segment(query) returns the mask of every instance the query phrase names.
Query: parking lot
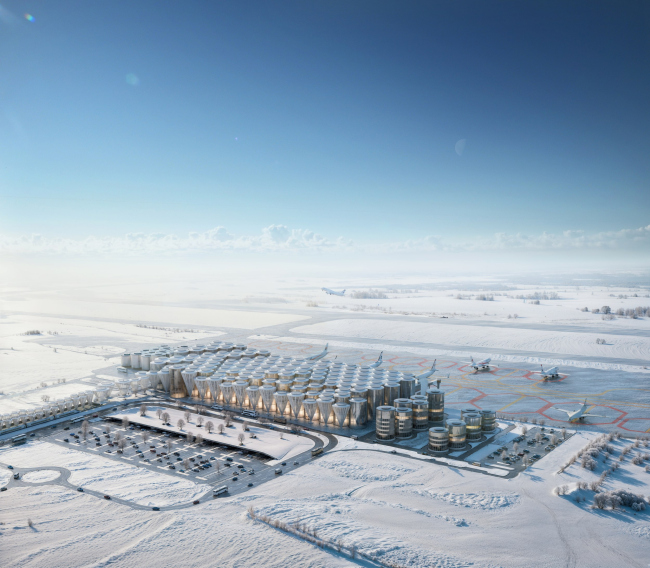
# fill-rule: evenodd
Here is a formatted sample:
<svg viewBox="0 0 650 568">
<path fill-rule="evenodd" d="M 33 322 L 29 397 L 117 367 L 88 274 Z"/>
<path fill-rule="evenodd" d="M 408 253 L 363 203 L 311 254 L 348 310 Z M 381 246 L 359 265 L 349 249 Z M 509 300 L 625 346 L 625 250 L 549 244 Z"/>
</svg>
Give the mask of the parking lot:
<svg viewBox="0 0 650 568">
<path fill-rule="evenodd" d="M 309 453 L 278 463 L 260 455 L 206 442 L 190 442 L 181 434 L 164 433 L 132 425 L 125 428 L 119 423 L 104 420 L 91 423 L 85 442 L 80 423 L 67 424 L 47 437 L 47 441 L 71 447 L 77 450 L 90 452 L 107 458 L 170 475 L 184 476 L 200 483 L 206 483 L 216 487 L 227 486 L 229 494 L 242 492 L 294 469 L 313 459 Z"/>
<path fill-rule="evenodd" d="M 521 470 L 525 469 L 527 461 L 530 465 L 541 459 L 551 451 L 561 444 L 565 440 L 560 430 L 538 426 L 532 426 L 525 434 L 513 435 L 501 443 L 490 446 L 492 451 L 481 459 L 473 458 L 477 461 L 481 461 L 486 464 L 492 463 Z M 473 461 L 471 454 L 466 461 Z M 566 436 L 567 440 L 571 434 L 567 432 Z"/>
</svg>

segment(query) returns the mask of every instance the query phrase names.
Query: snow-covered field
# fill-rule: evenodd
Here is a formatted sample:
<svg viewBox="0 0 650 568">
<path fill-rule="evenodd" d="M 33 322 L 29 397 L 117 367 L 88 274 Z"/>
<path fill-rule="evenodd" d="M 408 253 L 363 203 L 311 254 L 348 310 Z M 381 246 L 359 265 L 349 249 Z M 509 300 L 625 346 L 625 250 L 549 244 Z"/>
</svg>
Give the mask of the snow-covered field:
<svg viewBox="0 0 650 568">
<path fill-rule="evenodd" d="M 14 466 L 31 468 L 53 466 L 66 468 L 71 471 L 70 483 L 98 491 L 142 505 L 153 506 L 172 505 L 189 502 L 209 491 L 208 485 L 198 485 L 191 481 L 168 475 L 155 473 L 147 469 L 125 464 L 47 442 L 32 442 L 18 448 L 0 449 L 0 461 Z"/>
<path fill-rule="evenodd" d="M 163 557 L 165 564 L 188 566 L 379 566 L 363 559 L 348 557 L 352 548 L 389 566 L 410 567 L 502 566 L 507 568 L 571 566 L 597 568 L 646 566 L 650 534 L 650 512 L 590 510 L 593 492 L 585 491 L 587 502 L 575 502 L 577 481 L 596 481 L 604 464 L 601 455 L 594 473 L 575 464 L 561 474 L 556 473 L 569 457 L 594 438 L 593 434 L 579 433 L 517 478 L 506 480 L 390 454 L 367 451 L 335 451 L 240 496 L 212 501 L 187 509 L 164 512 L 134 511 L 128 507 L 54 486 L 10 489 L 2 494 L 3 509 L 0 528 L 4 563 L 22 566 L 159 566 Z M 640 493 L 650 478 L 642 466 L 631 464 L 632 456 L 645 450 L 641 447 L 628 454 L 617 471 L 606 478 L 603 489 L 627 488 Z M 299 525 L 328 544 L 322 549 L 281 530 L 282 524 Z M 33 452 L 34 445 L 11 449 L 13 461 L 47 461 L 48 455 L 40 450 L 30 458 L 23 457 Z M 257 517 L 266 516 L 269 522 L 278 521 L 279 529 L 249 518 L 248 510 L 251 506 Z M 568 496 L 556 496 L 553 490 L 564 483 L 570 487 Z M 629 442 L 614 442 L 613 462 Z M 146 485 L 129 479 L 130 473 L 120 475 L 124 485 Z M 27 528 L 27 518 L 34 522 L 34 529 Z"/>
<path fill-rule="evenodd" d="M 31 471 L 26 473 L 22 476 L 22 481 L 30 483 L 42 483 L 46 482 L 51 481 L 60 477 L 60 472 L 55 470 L 42 469 L 42 470 Z"/>
<path fill-rule="evenodd" d="M 218 432 L 219 425 L 225 425 L 224 420 L 202 416 L 205 421 L 202 426 L 198 425 L 199 414 L 189 412 L 189 420 L 185 417 L 185 412 L 179 410 L 163 407 L 159 408 L 170 415 L 169 426 L 164 426 L 162 422 L 156 415 L 156 411 L 159 407 L 150 406 L 145 416 L 141 416 L 137 408 L 129 409 L 110 415 L 119 419 L 128 418 L 131 423 L 152 426 L 171 432 L 185 434 L 191 431 L 194 435 L 201 434 L 204 439 L 237 447 L 241 446 L 238 438 L 240 434 L 244 434 L 244 442 L 242 447 L 248 450 L 260 452 L 273 457 L 277 460 L 288 459 L 310 449 L 314 446 L 314 442 L 308 438 L 288 433 L 283 433 L 281 438 L 279 432 L 256 426 L 253 422 L 249 422 L 249 431 L 245 432 L 242 427 L 243 423 L 234 421 L 232 427 L 224 427 L 222 434 Z M 207 432 L 205 425 L 209 420 L 213 423 L 214 429 L 211 433 Z M 181 430 L 177 425 L 179 420 L 183 420 L 185 424 Z M 256 438 L 250 438 L 251 433 Z"/>
<path fill-rule="evenodd" d="M 430 322 L 425 323 L 368 319 L 338 319 L 331 321 L 292 328 L 291 332 L 319 336 L 335 336 L 358 339 L 388 340 L 414 343 L 428 343 L 439 345 L 474 347 L 481 349 L 510 349 L 545 354 L 552 353 L 585 356 L 633 359 L 647 359 L 650 352 L 650 337 L 630 335 L 611 335 L 600 333 L 573 332 L 482 326 L 478 327 Z M 605 340 L 604 344 L 596 343 L 597 338 Z"/>
<path fill-rule="evenodd" d="M 291 314 L 235 310 L 227 310 L 204 308 L 192 308 L 130 304 L 77 301 L 32 299 L 20 301 L 6 301 L 3 309 L 9 312 L 60 315 L 79 318 L 96 318 L 115 321 L 144 322 L 183 326 L 190 324 L 198 326 L 223 327 L 248 330 L 306 319 L 308 317 Z"/>
</svg>

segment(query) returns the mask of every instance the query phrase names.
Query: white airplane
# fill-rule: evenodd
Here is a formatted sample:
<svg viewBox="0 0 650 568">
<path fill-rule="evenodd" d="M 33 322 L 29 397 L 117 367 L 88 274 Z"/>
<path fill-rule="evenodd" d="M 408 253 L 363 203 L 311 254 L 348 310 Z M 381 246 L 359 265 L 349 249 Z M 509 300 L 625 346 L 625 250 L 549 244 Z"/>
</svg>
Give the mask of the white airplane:
<svg viewBox="0 0 650 568">
<path fill-rule="evenodd" d="M 425 395 L 429 387 L 428 378 L 436 372 L 437 372 L 436 365 L 436 360 L 434 360 L 431 369 L 420 374 L 414 378 L 420 383 L 420 394 Z"/>
<path fill-rule="evenodd" d="M 328 352 L 328 343 L 326 343 L 326 345 L 323 351 L 315 355 L 311 356 L 306 359 L 309 361 L 315 361 L 320 359 L 324 357 Z"/>
<path fill-rule="evenodd" d="M 543 367 L 544 366 L 540 365 L 541 369 L 541 372 L 535 372 L 532 374 L 540 374 L 545 381 L 553 379 L 558 379 L 560 376 L 559 371 L 559 367 L 556 366 L 551 368 L 544 371 Z"/>
<path fill-rule="evenodd" d="M 572 423 L 582 421 L 586 417 L 600 417 L 607 418 L 606 416 L 587 413 L 587 401 L 585 398 L 585 401 L 579 410 L 575 411 L 568 411 L 564 409 L 553 407 L 553 409 L 566 413 L 568 416 L 568 421 Z"/>
<path fill-rule="evenodd" d="M 327 294 L 330 295 L 340 296 L 344 296 L 346 291 L 347 290 L 344 290 L 340 292 L 335 291 L 328 288 L 323 287 L 322 290 L 323 291 Z"/>
<path fill-rule="evenodd" d="M 370 368 L 376 368 L 380 366 L 383 362 L 383 351 L 381 351 L 378 360 L 375 362 L 367 366 Z"/>
<path fill-rule="evenodd" d="M 493 368 L 499 368 L 495 365 L 491 364 L 491 358 L 487 358 L 481 361 L 477 362 L 474 361 L 473 357 L 471 357 L 470 362 L 466 362 L 466 364 L 473 368 L 474 368 L 475 372 L 482 371 L 488 371 Z"/>
</svg>

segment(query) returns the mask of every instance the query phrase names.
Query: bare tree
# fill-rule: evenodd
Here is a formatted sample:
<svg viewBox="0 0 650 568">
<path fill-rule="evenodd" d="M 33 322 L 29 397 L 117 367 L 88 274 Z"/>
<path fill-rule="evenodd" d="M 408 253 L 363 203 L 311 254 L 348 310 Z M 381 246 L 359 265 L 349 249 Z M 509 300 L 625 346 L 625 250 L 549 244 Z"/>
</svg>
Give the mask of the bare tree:
<svg viewBox="0 0 650 568">
<path fill-rule="evenodd" d="M 122 433 L 118 431 L 114 436 L 114 442 L 120 442 L 118 441 L 122 439 Z"/>
<path fill-rule="evenodd" d="M 217 475 L 220 473 L 221 467 L 219 463 L 220 462 L 216 462 L 215 464 L 215 468 Z"/>
<path fill-rule="evenodd" d="M 551 444 L 556 445 L 559 439 L 555 434 L 553 434 L 550 439 Z"/>
<path fill-rule="evenodd" d="M 504 450 L 503 452 L 502 450 L 501 456 L 500 456 L 503 461 L 507 456 L 507 452 Z"/>
<path fill-rule="evenodd" d="M 239 445 L 243 445 L 244 444 L 245 436 L 243 433 L 241 433 L 238 435 L 238 439 Z"/>
<path fill-rule="evenodd" d="M 110 436 L 111 430 L 112 430 L 110 424 L 106 424 L 105 429 L 106 434 Z"/>
<path fill-rule="evenodd" d="M 211 433 L 214 429 L 214 425 L 212 421 L 209 421 L 205 423 L 205 428 L 208 433 Z"/>
<path fill-rule="evenodd" d="M 32 518 L 28 518 L 27 523 L 30 528 L 33 528 L 34 524 L 32 520 L 30 519 Z"/>
<path fill-rule="evenodd" d="M 224 423 L 226 427 L 230 427 L 232 424 L 232 418 L 230 414 L 231 413 L 226 413 L 224 421 Z"/>
<path fill-rule="evenodd" d="M 188 431 L 186 435 L 186 436 L 188 443 L 192 443 L 194 440 L 194 435 L 193 433 Z"/>
<path fill-rule="evenodd" d="M 185 420 L 189 423 L 190 421 L 191 414 L 190 412 L 186 410 L 184 413 Z"/>
<path fill-rule="evenodd" d="M 134 382 L 131 386 L 131 389 L 134 396 L 137 396 L 138 392 L 139 392 L 140 386 L 138 382 Z"/>
<path fill-rule="evenodd" d="M 123 452 L 127 444 L 127 442 L 125 438 L 121 438 L 118 442 L 118 448 Z"/>
<path fill-rule="evenodd" d="M 197 418 L 196 422 L 198 427 L 201 427 L 205 420 L 204 416 L 200 415 Z"/>
<path fill-rule="evenodd" d="M 513 445 L 513 451 L 514 453 L 518 453 L 519 447 L 519 445 L 516 441 Z"/>
<path fill-rule="evenodd" d="M 125 416 L 122 419 L 122 425 L 125 429 L 129 427 L 129 418 Z"/>
<path fill-rule="evenodd" d="M 170 452 L 173 446 L 173 442 L 169 439 L 166 441 L 166 445 L 168 452 Z"/>
<path fill-rule="evenodd" d="M 162 408 L 158 408 L 156 411 L 156 415 L 160 420 L 163 413 L 163 412 Z"/>
<path fill-rule="evenodd" d="M 284 440 L 282 439 L 284 439 L 284 434 L 285 433 L 281 432 L 279 434 L 280 439 Z"/>
<path fill-rule="evenodd" d="M 177 422 L 177 427 L 180 429 L 178 430 L 182 430 L 185 424 L 185 421 L 183 419 L 179 419 Z"/>
<path fill-rule="evenodd" d="M 224 424 L 220 423 L 217 427 L 217 430 L 219 434 L 223 434 L 224 432 Z"/>
<path fill-rule="evenodd" d="M 140 416 L 146 416 L 146 414 L 148 409 L 145 403 L 140 406 L 139 412 L 140 410 Z"/>
<path fill-rule="evenodd" d="M 163 424 L 169 424 L 169 420 L 171 419 L 170 414 L 167 412 L 163 412 L 162 416 Z"/>
<path fill-rule="evenodd" d="M 535 436 L 535 440 L 538 442 L 540 442 L 542 440 L 542 436 L 543 437 L 541 432 L 537 432 Z"/>
<path fill-rule="evenodd" d="M 186 469 L 190 469 L 191 465 L 190 460 L 187 458 L 185 458 L 182 463 L 185 468 Z"/>
<path fill-rule="evenodd" d="M 142 432 L 141 436 L 143 443 L 145 443 L 149 440 L 150 436 L 149 432 L 145 431 L 143 432 Z"/>
<path fill-rule="evenodd" d="M 543 426 L 546 424 L 546 420 L 544 419 L 540 419 L 539 422 L 540 425 Z"/>
<path fill-rule="evenodd" d="M 566 439 L 567 435 L 567 431 L 566 428 L 562 428 L 561 433 L 563 439 Z"/>
<path fill-rule="evenodd" d="M 524 436 L 525 437 L 528 431 L 527 425 L 526 427 L 525 424 L 522 428 L 521 433 L 522 431 L 522 436 Z"/>
<path fill-rule="evenodd" d="M 249 431 L 249 423 L 247 421 L 243 421 L 242 425 L 242 429 L 244 432 Z"/>
<path fill-rule="evenodd" d="M 202 434 L 200 433 L 199 432 L 196 436 L 195 440 L 198 445 L 202 444 L 204 440 Z"/>
<path fill-rule="evenodd" d="M 85 419 L 82 423 L 81 427 L 82 431 L 83 439 L 86 440 L 89 432 L 90 426 L 88 421 L 86 420 Z"/>
</svg>

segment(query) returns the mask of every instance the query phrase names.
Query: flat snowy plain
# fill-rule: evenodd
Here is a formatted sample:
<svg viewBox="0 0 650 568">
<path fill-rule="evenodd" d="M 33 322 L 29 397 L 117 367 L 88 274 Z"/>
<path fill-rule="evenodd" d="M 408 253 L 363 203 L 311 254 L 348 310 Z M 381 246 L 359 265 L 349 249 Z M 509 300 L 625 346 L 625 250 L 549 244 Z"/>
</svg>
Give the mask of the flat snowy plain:
<svg viewBox="0 0 650 568">
<path fill-rule="evenodd" d="M 591 472 L 574 465 L 561 474 L 556 472 L 572 453 L 583 447 L 593 435 L 579 433 L 523 474 L 507 480 L 366 449 L 331 451 L 321 458 L 238 497 L 221 499 L 185 509 L 169 511 L 134 511 L 127 506 L 50 485 L 14 488 L 2 494 L 1 544 L 4 562 L 13 566 L 158 566 L 161 560 L 186 566 L 372 566 L 380 565 L 349 557 L 345 551 L 351 546 L 387 565 L 410 567 L 521 566 L 541 567 L 574 566 L 579 567 L 646 566 L 650 540 L 650 514 L 630 511 L 591 510 L 588 503 L 575 503 L 577 480 L 595 481 L 600 471 Z M 188 501 L 203 490 L 202 486 L 177 488 L 158 479 L 171 476 L 144 476 L 120 467 L 111 475 L 103 464 L 75 450 L 53 451 L 50 444 L 33 444 L 0 452 L 0 460 L 18 465 L 71 463 L 77 480 L 143 504 L 160 493 L 168 495 L 169 502 Z M 250 507 L 259 515 L 285 523 L 301 523 L 334 545 L 324 550 L 248 517 Z M 617 473 L 607 478 L 606 489 L 647 487 L 649 474 L 626 458 Z M 561 484 L 569 484 L 570 495 L 555 496 L 552 489 Z M 28 517 L 34 522 L 33 530 L 26 526 Z M 625 443 L 616 441 L 615 454 Z M 340 540 L 343 552 L 335 550 Z"/>
<path fill-rule="evenodd" d="M 41 469 L 24 484 L 0 493 L 0 554 L 4 565 L 21 567 L 160 566 L 287 567 L 380 566 L 346 553 L 350 545 L 384 563 L 404 567 L 638 567 L 650 564 L 650 513 L 589 509 L 594 493 L 576 489 L 577 481 L 595 481 L 604 467 L 601 458 L 594 473 L 573 465 L 560 475 L 558 468 L 595 435 L 587 424 L 574 437 L 518 477 L 506 479 L 455 467 L 372 450 L 349 440 L 313 462 L 240 495 L 171 511 L 134 510 L 127 504 L 170 506 L 187 505 L 209 487 L 45 442 L 0 449 L 0 462 Z M 536 411 L 563 426 L 565 417 L 551 407 L 572 408 L 586 396 L 603 407 L 606 425 L 627 434 L 650 430 L 650 404 L 647 388 L 649 317 L 606 319 L 581 307 L 627 309 L 650 304 L 646 290 L 599 286 L 551 287 L 514 286 L 491 301 L 476 300 L 476 293 L 456 288 L 411 292 L 386 292 L 386 299 L 356 299 L 324 296 L 319 287 L 369 289 L 377 284 L 360 282 L 277 283 L 260 292 L 228 290 L 228 297 L 212 294 L 212 282 L 192 291 L 144 286 L 135 295 L 125 284 L 91 293 L 74 288 L 60 293 L 9 289 L 1 292 L 0 340 L 0 414 L 39 405 L 43 395 L 57 398 L 118 377 L 119 353 L 161 344 L 184 345 L 216 339 L 248 343 L 283 354 L 310 355 L 329 342 L 332 355 L 353 363 L 373 361 L 384 348 L 387 368 L 414 370 L 427 368 L 437 356 L 450 409 L 470 404 L 520 415 Z M 343 545 L 322 549 L 248 517 L 248 507 L 276 521 L 304 523 L 320 537 Z M 650 475 L 629 458 L 604 483 L 604 489 L 624 488 L 647 495 Z M 72 482 L 122 497 L 128 504 L 105 501 L 46 481 L 48 467 L 64 467 L 72 471 Z M 566 380 L 543 384 L 529 372 L 556 358 L 569 366 Z M 495 374 L 471 375 L 461 362 L 482 353 L 494 356 L 501 368 Z M 533 304 L 514 297 L 536 292 L 557 293 L 559 298 Z M 189 296 L 199 298 L 209 309 L 181 303 Z M 567 483 L 570 495 L 555 496 L 553 488 Z M 11 481 L 10 471 L 0 467 L 0 485 Z M 439 352 L 456 353 L 453 360 L 440 361 Z M 628 442 L 616 442 L 616 453 Z M 37 328 L 41 335 L 23 335 Z M 583 492 L 587 502 L 574 501 Z"/>
</svg>

